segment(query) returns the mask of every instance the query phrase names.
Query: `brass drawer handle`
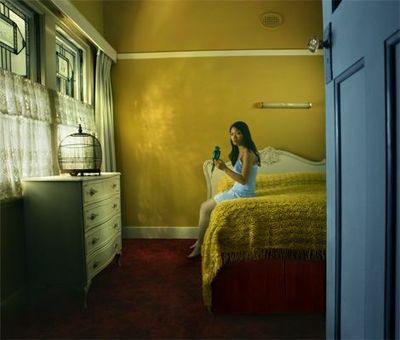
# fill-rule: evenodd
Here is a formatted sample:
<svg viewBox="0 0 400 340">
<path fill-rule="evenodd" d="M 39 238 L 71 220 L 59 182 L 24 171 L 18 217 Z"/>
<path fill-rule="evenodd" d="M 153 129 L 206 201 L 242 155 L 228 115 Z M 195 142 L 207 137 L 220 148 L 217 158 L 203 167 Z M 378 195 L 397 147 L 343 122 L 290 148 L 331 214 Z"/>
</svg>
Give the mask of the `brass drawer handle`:
<svg viewBox="0 0 400 340">
<path fill-rule="evenodd" d="M 98 215 L 99 214 L 92 213 L 90 216 L 90 220 L 92 220 L 93 221 Z"/>
<path fill-rule="evenodd" d="M 91 196 L 95 195 L 98 191 L 96 189 L 92 188 L 89 190 L 89 195 Z"/>
</svg>

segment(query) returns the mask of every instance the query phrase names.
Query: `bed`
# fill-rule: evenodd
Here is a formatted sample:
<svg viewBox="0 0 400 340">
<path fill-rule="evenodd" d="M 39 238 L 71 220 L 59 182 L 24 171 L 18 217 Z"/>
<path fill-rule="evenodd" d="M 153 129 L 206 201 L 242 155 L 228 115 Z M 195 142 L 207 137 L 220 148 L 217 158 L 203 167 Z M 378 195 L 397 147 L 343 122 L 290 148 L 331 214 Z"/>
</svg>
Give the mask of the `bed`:
<svg viewBox="0 0 400 340">
<path fill-rule="evenodd" d="M 219 313 L 325 313 L 325 264 L 326 224 L 325 161 L 315 162 L 286 151 L 268 147 L 260 151 L 261 165 L 258 171 L 256 197 L 224 201 L 219 204 L 212 213 L 202 248 L 202 287 L 204 304 L 211 312 Z M 211 173 L 212 161 L 208 159 L 203 166 L 207 187 L 208 197 L 212 197 L 218 192 L 231 186 L 232 182 L 223 172 L 216 170 Z"/>
</svg>

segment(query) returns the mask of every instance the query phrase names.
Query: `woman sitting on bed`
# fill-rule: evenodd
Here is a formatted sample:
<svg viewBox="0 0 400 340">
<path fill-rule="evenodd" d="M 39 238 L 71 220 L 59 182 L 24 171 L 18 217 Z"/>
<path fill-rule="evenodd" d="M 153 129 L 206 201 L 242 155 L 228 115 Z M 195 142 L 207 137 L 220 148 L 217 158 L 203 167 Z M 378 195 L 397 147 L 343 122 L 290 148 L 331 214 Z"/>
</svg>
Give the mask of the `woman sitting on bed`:
<svg viewBox="0 0 400 340">
<path fill-rule="evenodd" d="M 260 166 L 260 158 L 256 147 L 251 137 L 249 128 L 245 122 L 239 121 L 233 123 L 229 130 L 232 149 L 229 157 L 231 162 L 234 166 L 233 170 L 229 169 L 224 162 L 220 159 L 214 161 L 216 167 L 223 171 L 235 181 L 234 185 L 229 190 L 219 193 L 201 204 L 199 216 L 199 231 L 198 240 L 190 247 L 194 250 L 187 256 L 191 259 L 200 255 L 204 236 L 209 223 L 211 213 L 219 202 L 229 199 L 248 197 L 255 197 L 256 178 L 258 166 Z"/>
</svg>

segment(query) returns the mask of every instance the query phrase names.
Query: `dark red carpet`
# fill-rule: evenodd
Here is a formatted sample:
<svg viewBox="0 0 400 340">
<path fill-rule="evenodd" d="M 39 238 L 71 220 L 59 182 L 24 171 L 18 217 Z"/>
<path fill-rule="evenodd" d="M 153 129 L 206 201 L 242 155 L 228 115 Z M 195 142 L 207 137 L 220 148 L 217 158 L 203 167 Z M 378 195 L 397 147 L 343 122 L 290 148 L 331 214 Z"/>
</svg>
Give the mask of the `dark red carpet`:
<svg viewBox="0 0 400 340">
<path fill-rule="evenodd" d="M 164 339 L 179 338 L 183 339 L 232 338 L 274 339 L 281 338 L 325 338 L 325 321 L 323 315 L 213 315 L 203 307 L 201 292 L 201 266 L 200 259 L 190 260 L 186 258 L 193 240 L 124 240 L 121 268 L 114 262 L 93 280 L 88 299 L 88 308 L 83 310 L 79 296 L 70 292 L 49 293 L 42 303 L 29 308 L 21 318 L 2 325 L 1 334 L 2 338 L 97 338 Z"/>
</svg>

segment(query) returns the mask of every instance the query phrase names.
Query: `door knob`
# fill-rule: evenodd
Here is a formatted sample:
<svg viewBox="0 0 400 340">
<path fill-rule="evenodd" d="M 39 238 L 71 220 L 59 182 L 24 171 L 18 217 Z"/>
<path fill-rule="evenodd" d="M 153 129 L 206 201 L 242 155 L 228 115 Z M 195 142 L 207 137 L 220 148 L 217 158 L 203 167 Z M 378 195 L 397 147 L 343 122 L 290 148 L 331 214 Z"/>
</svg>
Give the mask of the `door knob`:
<svg viewBox="0 0 400 340">
<path fill-rule="evenodd" d="M 310 39 L 308 43 L 308 48 L 310 52 L 314 53 L 319 49 L 325 48 L 329 48 L 330 47 L 330 43 L 329 40 L 321 40 L 315 37 L 314 37 Z"/>
</svg>

